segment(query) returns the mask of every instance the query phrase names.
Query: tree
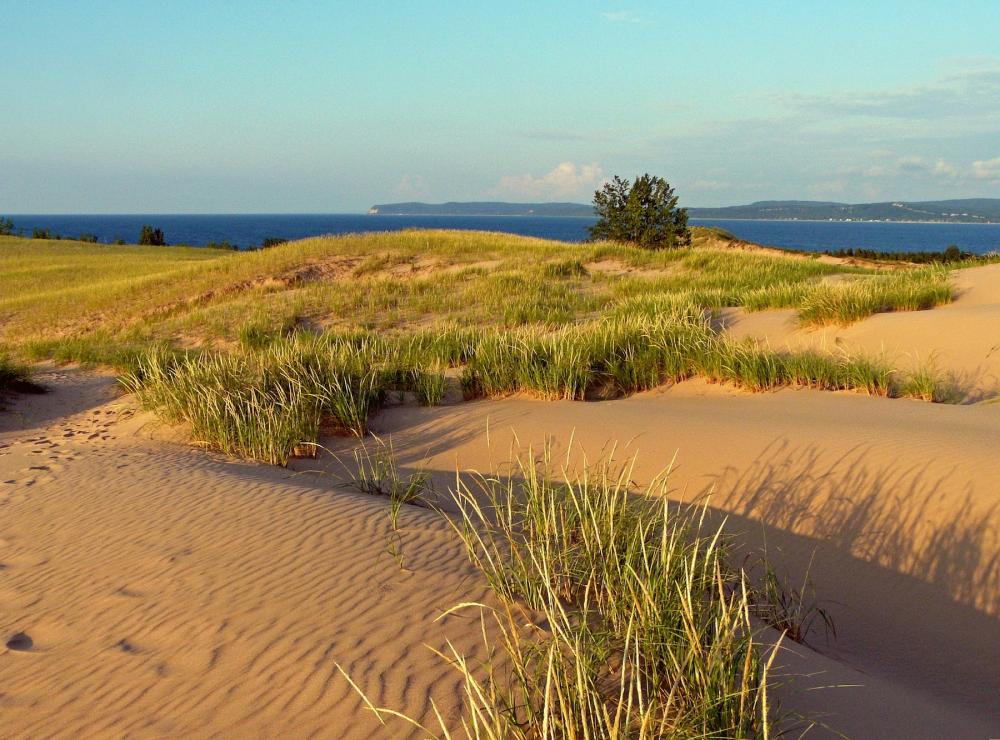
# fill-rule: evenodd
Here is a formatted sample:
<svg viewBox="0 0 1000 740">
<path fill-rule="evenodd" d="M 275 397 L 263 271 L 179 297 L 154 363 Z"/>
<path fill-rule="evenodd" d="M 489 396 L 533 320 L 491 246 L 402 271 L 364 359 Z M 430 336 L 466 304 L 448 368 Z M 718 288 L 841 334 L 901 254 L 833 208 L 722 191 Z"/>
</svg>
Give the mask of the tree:
<svg viewBox="0 0 1000 740">
<path fill-rule="evenodd" d="M 142 225 L 138 243 L 141 245 L 162 246 L 166 246 L 164 235 L 161 229 L 153 227 L 149 225 Z"/>
<path fill-rule="evenodd" d="M 599 221 L 589 229 L 591 240 L 609 240 L 633 243 L 641 247 L 657 249 L 690 245 L 690 234 L 687 224 L 687 210 L 677 206 L 678 198 L 673 188 L 662 178 L 645 174 L 630 183 L 616 176 L 594 195 L 594 209 Z"/>
<path fill-rule="evenodd" d="M 0 235 L 13 235 L 15 231 L 15 227 L 12 219 L 0 217 Z"/>
</svg>

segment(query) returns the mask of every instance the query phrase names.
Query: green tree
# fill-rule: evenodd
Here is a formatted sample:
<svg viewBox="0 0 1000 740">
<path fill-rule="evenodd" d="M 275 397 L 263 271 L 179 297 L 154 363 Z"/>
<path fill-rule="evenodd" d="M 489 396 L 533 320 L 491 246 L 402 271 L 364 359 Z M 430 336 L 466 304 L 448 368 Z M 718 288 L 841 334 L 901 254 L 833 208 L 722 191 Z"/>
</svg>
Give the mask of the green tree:
<svg viewBox="0 0 1000 740">
<path fill-rule="evenodd" d="M 678 206 L 678 197 L 672 187 L 662 178 L 644 174 L 631 183 L 617 176 L 594 195 L 594 209 L 599 221 L 589 229 L 591 240 L 609 240 L 633 243 L 642 247 L 657 249 L 690 245 L 690 232 L 687 225 L 687 210 Z"/>
<path fill-rule="evenodd" d="M 0 235 L 13 235 L 15 232 L 15 227 L 13 221 L 9 218 L 4 218 L 0 217 Z"/>
<path fill-rule="evenodd" d="M 157 228 L 154 229 L 151 225 L 142 225 L 138 243 L 141 245 L 166 246 L 164 235 L 161 229 Z"/>
</svg>

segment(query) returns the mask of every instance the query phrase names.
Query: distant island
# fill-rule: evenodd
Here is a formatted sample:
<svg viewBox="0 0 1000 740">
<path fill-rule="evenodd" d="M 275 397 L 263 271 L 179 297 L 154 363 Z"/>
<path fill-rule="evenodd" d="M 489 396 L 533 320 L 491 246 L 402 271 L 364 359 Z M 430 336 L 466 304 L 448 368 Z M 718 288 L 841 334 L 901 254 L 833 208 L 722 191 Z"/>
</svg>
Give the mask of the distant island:
<svg viewBox="0 0 1000 740">
<path fill-rule="evenodd" d="M 696 219 L 862 221 L 965 223 L 1000 223 L 1000 199 L 978 198 L 936 201 L 898 201 L 857 204 L 817 201 L 760 201 L 745 205 L 711 208 L 688 208 L 689 217 Z M 452 202 L 433 204 L 418 202 L 375 204 L 367 212 L 372 215 L 496 216 L 536 216 L 588 218 L 594 215 L 590 204 L 568 203 Z"/>
</svg>

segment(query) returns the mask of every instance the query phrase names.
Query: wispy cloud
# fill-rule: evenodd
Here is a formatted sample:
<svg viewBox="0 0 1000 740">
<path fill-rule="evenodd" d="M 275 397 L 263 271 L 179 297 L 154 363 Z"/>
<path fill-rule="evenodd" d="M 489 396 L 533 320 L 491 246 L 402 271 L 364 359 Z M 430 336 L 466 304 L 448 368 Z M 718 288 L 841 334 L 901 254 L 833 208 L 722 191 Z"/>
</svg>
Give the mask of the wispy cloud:
<svg viewBox="0 0 1000 740">
<path fill-rule="evenodd" d="M 972 167 L 972 175 L 975 179 L 996 182 L 1000 182 L 1000 157 L 996 157 L 988 160 L 978 160 L 973 162 Z"/>
<path fill-rule="evenodd" d="M 951 73 L 927 84 L 872 91 L 848 91 L 826 95 L 784 94 L 771 94 L 764 96 L 788 111 L 804 115 L 815 115 L 914 120 L 975 119 L 985 116 L 995 117 L 1000 111 L 1000 66 L 992 68 L 981 68 Z"/>
<path fill-rule="evenodd" d="M 529 174 L 509 175 L 502 177 L 498 183 L 489 193 L 495 196 L 531 199 L 552 199 L 561 200 L 581 198 L 589 198 L 593 191 L 604 182 L 603 168 L 596 164 L 578 164 L 568 161 L 559 164 L 550 171 L 539 176 Z"/>
</svg>

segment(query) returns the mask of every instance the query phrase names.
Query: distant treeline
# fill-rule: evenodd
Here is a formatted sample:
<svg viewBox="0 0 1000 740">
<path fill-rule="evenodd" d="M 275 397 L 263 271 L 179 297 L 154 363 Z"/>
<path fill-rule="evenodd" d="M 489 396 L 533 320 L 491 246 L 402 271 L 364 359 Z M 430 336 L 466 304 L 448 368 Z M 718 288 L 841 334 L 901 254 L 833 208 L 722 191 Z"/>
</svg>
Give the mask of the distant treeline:
<svg viewBox="0 0 1000 740">
<path fill-rule="evenodd" d="M 52 232 L 47 228 L 36 228 L 32 229 L 31 238 L 45 240 L 66 240 L 90 243 L 100 243 L 97 235 L 90 233 L 82 233 L 76 237 L 66 236 Z M 151 225 L 143 225 L 136 243 L 140 245 L 153 246 L 168 246 L 164 231 Z M 0 217 L 0 236 L 14 236 L 25 237 L 24 230 L 16 228 L 12 219 Z M 274 247 L 287 242 L 287 239 L 279 237 L 267 237 L 258 245 L 250 245 L 243 251 L 250 251 Z M 240 251 L 239 245 L 224 240 L 217 242 L 213 241 L 206 244 L 206 248 Z M 118 237 L 109 244 L 123 245 L 127 243 L 123 238 Z"/>
<path fill-rule="evenodd" d="M 835 257 L 845 258 L 849 257 L 881 261 L 901 261 L 919 264 L 946 263 L 981 260 L 991 257 L 988 255 L 982 256 L 966 251 L 961 250 L 957 245 L 952 245 L 942 251 L 924 251 L 908 252 L 898 251 L 892 252 L 858 248 L 834 250 L 825 250 L 824 254 Z"/>
</svg>

